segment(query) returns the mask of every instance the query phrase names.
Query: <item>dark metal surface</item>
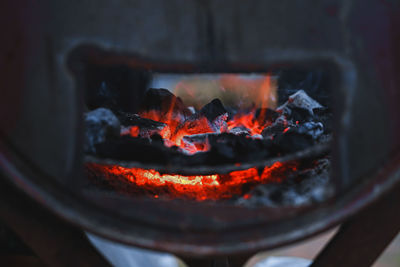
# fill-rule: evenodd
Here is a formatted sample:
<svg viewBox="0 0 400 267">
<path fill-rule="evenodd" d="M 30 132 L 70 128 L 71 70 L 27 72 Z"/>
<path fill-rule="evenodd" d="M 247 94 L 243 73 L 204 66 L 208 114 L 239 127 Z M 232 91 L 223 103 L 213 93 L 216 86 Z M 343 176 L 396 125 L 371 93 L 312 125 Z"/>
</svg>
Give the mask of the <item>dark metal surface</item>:
<svg viewBox="0 0 400 267">
<path fill-rule="evenodd" d="M 135 245 L 192 256 L 228 255 L 235 253 L 250 253 L 303 239 L 335 225 L 371 202 L 399 181 L 400 109 L 398 102 L 400 98 L 399 4 L 395 1 L 361 0 L 283 1 L 230 1 L 229 5 L 223 1 L 186 1 L 182 0 L 160 1 L 92 1 L 38 1 L 1 1 L 0 6 L 0 22 L 5 37 L 0 44 L 0 87 L 2 91 L 0 125 L 0 170 L 8 180 L 43 205 L 65 219 L 87 230 L 108 238 Z M 335 110 L 335 137 L 333 149 L 334 179 L 339 193 L 335 198 L 316 206 L 275 209 L 271 208 L 250 208 L 204 203 L 168 202 L 138 199 L 128 199 L 96 194 L 82 194 L 82 125 L 81 121 L 82 93 L 67 65 L 70 52 L 84 44 L 90 44 L 118 54 L 134 67 L 136 58 L 144 59 L 144 66 L 151 67 L 150 62 L 161 62 L 167 65 L 196 66 L 191 70 L 216 71 L 250 71 L 282 66 L 324 67 L 330 70 Z M 78 64 L 74 72 L 86 66 Z"/>
<path fill-rule="evenodd" d="M 220 258 L 208 259 L 183 258 L 183 261 L 190 267 L 240 267 L 244 266 L 244 265 L 251 256 L 252 255 L 248 256 L 240 256 L 224 257 Z"/>
<path fill-rule="evenodd" d="M 78 266 L 76 267 L 107 266 L 111 266 L 90 243 L 82 230 L 72 226 L 52 213 L 5 181 L 4 177 L 0 177 L 0 193 L 1 197 L 0 206 L 0 217 L 9 227 L 13 229 L 22 240 L 30 247 L 46 266 L 63 267 Z M 44 266 L 38 261 L 33 261 L 32 265 L 26 262 L 27 266 Z M 2 264 L 8 263 L 5 258 Z"/>
<path fill-rule="evenodd" d="M 316 258 L 310 267 L 334 267 L 338 266 L 345 267 L 367 267 L 371 266 L 384 250 L 396 236 L 400 230 L 400 184 L 398 184 L 387 193 L 370 206 L 364 209 L 359 213 L 351 218 L 343 224 L 338 232 Z"/>
</svg>

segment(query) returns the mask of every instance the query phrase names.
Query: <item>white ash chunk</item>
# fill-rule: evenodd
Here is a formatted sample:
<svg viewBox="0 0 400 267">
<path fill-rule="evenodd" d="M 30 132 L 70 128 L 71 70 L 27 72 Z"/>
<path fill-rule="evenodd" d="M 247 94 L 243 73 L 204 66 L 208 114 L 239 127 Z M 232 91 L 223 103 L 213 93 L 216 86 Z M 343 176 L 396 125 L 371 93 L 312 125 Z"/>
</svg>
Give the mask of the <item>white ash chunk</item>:
<svg viewBox="0 0 400 267">
<path fill-rule="evenodd" d="M 218 116 L 213 120 L 211 124 L 211 128 L 217 133 L 219 133 L 226 132 L 228 127 L 227 122 L 226 122 L 228 117 L 228 113 L 225 113 Z"/>
<path fill-rule="evenodd" d="M 127 126 L 129 127 L 121 125 L 120 132 L 121 137 L 123 135 L 129 135 L 130 133 L 130 128 L 132 127 Z"/>
<path fill-rule="evenodd" d="M 196 114 L 196 110 L 193 106 L 189 106 L 188 109 L 191 113 L 192 115 L 195 114 Z"/>
<path fill-rule="evenodd" d="M 283 115 L 280 116 L 275 120 L 273 124 L 281 124 L 285 126 L 289 125 L 288 124 L 288 122 L 285 116 Z"/>
<path fill-rule="evenodd" d="M 92 111 L 88 112 L 84 115 L 85 135 L 84 150 L 90 153 L 95 153 L 95 145 L 104 142 L 107 138 L 112 137 L 118 137 L 120 134 L 120 123 L 118 119 L 111 110 L 104 108 L 99 108 Z"/>
<path fill-rule="evenodd" d="M 208 142 L 208 137 L 212 135 L 218 135 L 218 133 L 205 133 L 203 134 L 198 134 L 188 135 L 184 136 L 182 140 L 187 143 L 196 144 L 204 144 Z"/>
<path fill-rule="evenodd" d="M 219 135 L 216 133 L 206 133 L 202 134 L 197 134 L 184 136 L 182 139 L 182 144 L 183 142 L 184 146 L 183 152 L 186 154 L 192 154 L 198 152 L 199 150 L 204 151 L 209 150 L 210 147 L 209 142 L 209 137 L 213 135 Z"/>
<path fill-rule="evenodd" d="M 317 139 L 319 137 L 323 134 L 324 130 L 323 124 L 320 122 L 307 122 L 298 127 L 297 131 L 302 134 L 306 134 L 311 136 L 314 138 L 312 139 Z"/>
<path fill-rule="evenodd" d="M 255 134 L 250 137 L 253 139 L 263 139 L 263 136 L 260 134 Z"/>
<path fill-rule="evenodd" d="M 289 113 L 290 115 L 290 108 L 294 107 L 299 108 L 306 109 L 311 115 L 315 115 L 314 114 L 313 110 L 319 108 L 323 108 L 323 106 L 309 96 L 308 95 L 304 90 L 300 90 L 290 96 L 289 97 L 288 101 L 287 101 L 281 106 L 277 108 L 277 111 L 281 111 L 284 113 Z"/>
<path fill-rule="evenodd" d="M 245 134 L 243 135 L 248 135 L 250 134 L 250 130 L 245 127 L 241 126 L 237 127 L 235 127 L 229 130 L 228 132 L 236 135 L 240 135 Z"/>
</svg>

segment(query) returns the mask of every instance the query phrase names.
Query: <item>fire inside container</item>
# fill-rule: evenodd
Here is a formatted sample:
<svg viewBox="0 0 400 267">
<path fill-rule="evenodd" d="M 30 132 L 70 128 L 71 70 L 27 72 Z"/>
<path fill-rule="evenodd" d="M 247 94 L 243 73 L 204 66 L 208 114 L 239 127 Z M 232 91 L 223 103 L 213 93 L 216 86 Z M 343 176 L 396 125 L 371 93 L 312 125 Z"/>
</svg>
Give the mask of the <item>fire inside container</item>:
<svg viewBox="0 0 400 267">
<path fill-rule="evenodd" d="M 303 75 L 282 72 L 261 74 L 208 74 L 186 75 L 161 74 L 155 75 L 137 103 L 136 112 L 125 111 L 113 97 L 119 94 L 112 80 L 101 81 L 96 92 L 105 100 L 88 103 L 89 110 L 85 115 L 86 134 L 85 141 L 86 162 L 85 167 L 89 180 L 93 183 L 126 195 L 137 196 L 141 195 L 167 199 L 176 198 L 202 200 L 227 200 L 242 204 L 246 202 L 258 205 L 300 204 L 324 200 L 328 194 L 330 160 L 329 151 L 332 112 L 325 94 L 320 92 L 321 82 L 309 82 L 316 74 L 312 72 Z"/>
</svg>

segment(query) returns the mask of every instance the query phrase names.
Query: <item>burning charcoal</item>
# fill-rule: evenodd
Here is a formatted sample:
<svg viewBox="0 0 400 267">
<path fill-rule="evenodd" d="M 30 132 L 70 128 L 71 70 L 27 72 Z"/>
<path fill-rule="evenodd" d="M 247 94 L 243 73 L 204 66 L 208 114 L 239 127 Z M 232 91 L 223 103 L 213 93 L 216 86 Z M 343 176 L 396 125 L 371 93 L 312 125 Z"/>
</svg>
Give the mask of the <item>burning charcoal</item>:
<svg viewBox="0 0 400 267">
<path fill-rule="evenodd" d="M 214 131 L 215 132 L 217 133 L 226 132 L 228 127 L 227 122 L 226 122 L 228 117 L 228 113 L 224 113 L 217 117 L 211 122 L 211 126 Z"/>
<path fill-rule="evenodd" d="M 85 124 L 85 139 L 84 148 L 85 152 L 90 153 L 96 153 L 95 145 L 99 143 L 105 142 L 108 138 L 113 136 L 118 137 L 120 133 L 120 123 L 117 117 L 110 110 L 103 108 L 99 108 L 85 114 L 84 122 Z"/>
<path fill-rule="evenodd" d="M 153 88 L 146 91 L 140 110 L 143 111 L 157 110 L 161 112 L 161 114 L 166 114 L 171 111 L 176 114 L 181 115 L 185 117 L 189 116 L 193 113 L 186 107 L 180 98 L 176 96 L 166 89 L 161 88 L 159 89 L 153 89 Z"/>
<path fill-rule="evenodd" d="M 187 135 L 191 135 L 203 133 L 209 133 L 214 132 L 214 131 L 211 125 L 208 121 L 206 117 L 201 116 L 198 114 L 194 114 L 188 118 L 182 123 L 178 126 L 176 131 L 178 135 L 183 136 Z"/>
<path fill-rule="evenodd" d="M 182 140 L 182 141 L 179 146 L 179 147 L 176 148 L 176 150 L 187 156 L 195 154 L 201 151 L 205 151 L 208 150 L 208 142 L 201 143 L 201 142 L 196 143 L 192 143 L 187 141 Z M 182 162 L 177 162 L 180 164 L 182 164 Z"/>
<path fill-rule="evenodd" d="M 185 154 L 192 154 L 196 152 L 209 150 L 209 144 L 208 137 L 211 135 L 216 135 L 216 133 L 207 133 L 203 134 L 196 134 L 192 135 L 184 136 L 182 140 L 185 149 L 182 151 L 185 152 L 189 151 L 190 152 Z"/>
<path fill-rule="evenodd" d="M 300 108 L 304 109 L 308 111 L 310 115 L 314 115 L 313 109 L 314 110 L 315 109 L 324 108 L 319 103 L 307 95 L 303 90 L 300 90 L 290 96 L 289 97 L 288 101 L 286 101 L 283 105 L 278 108 L 277 107 L 277 111 L 282 111 L 285 113 L 291 113 L 290 110 L 292 108 Z"/>
<path fill-rule="evenodd" d="M 124 113 L 120 112 L 119 115 L 120 120 L 122 125 L 126 126 L 130 126 L 130 130 L 132 133 L 132 129 L 136 129 L 138 130 L 136 135 L 131 134 L 134 136 L 149 137 L 154 134 L 156 133 L 160 133 L 167 125 L 163 123 L 159 122 L 149 119 L 145 118 L 141 118 L 138 114 Z"/>
<path fill-rule="evenodd" d="M 256 110 L 255 116 L 256 120 L 260 121 L 263 123 L 267 121 L 274 121 L 278 118 L 280 114 L 274 110 L 267 108 L 260 108 Z"/>
<path fill-rule="evenodd" d="M 226 113 L 228 113 L 227 112 L 222 103 L 219 99 L 214 99 L 209 103 L 204 106 L 200 111 L 200 114 L 206 117 L 211 122 L 213 122 L 217 117 Z"/>
<path fill-rule="evenodd" d="M 168 147 L 172 147 L 176 146 L 174 142 L 168 139 L 163 139 L 164 143 L 164 145 Z"/>
<path fill-rule="evenodd" d="M 262 131 L 261 135 L 265 138 L 267 138 L 274 137 L 275 135 L 283 133 L 284 130 L 289 126 L 287 121 L 284 115 L 282 115 L 278 117 L 273 124 L 268 126 Z"/>
<path fill-rule="evenodd" d="M 187 142 L 194 144 L 203 144 L 207 142 L 208 142 L 208 137 L 211 135 L 216 135 L 216 133 L 206 133 L 202 134 L 197 134 L 184 136 L 183 139 L 186 143 Z"/>
<path fill-rule="evenodd" d="M 237 135 L 248 135 L 250 134 L 250 130 L 243 126 L 238 126 L 240 127 L 235 127 L 229 130 L 229 134 L 230 133 Z"/>
<path fill-rule="evenodd" d="M 305 134 L 309 135 L 314 139 L 316 139 L 322 135 L 324 131 L 323 128 L 324 130 L 323 124 L 320 122 L 307 122 L 303 124 L 302 124 L 297 128 L 297 132 L 301 134 Z"/>
</svg>

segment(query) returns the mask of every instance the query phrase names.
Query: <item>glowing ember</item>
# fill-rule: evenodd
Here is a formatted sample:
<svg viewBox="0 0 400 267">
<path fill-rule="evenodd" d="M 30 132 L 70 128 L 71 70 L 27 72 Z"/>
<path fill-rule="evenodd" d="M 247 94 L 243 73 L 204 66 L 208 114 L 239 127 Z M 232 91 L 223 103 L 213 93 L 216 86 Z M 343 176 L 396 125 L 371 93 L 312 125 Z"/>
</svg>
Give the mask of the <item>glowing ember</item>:
<svg viewBox="0 0 400 267">
<path fill-rule="evenodd" d="M 130 135 L 133 137 L 138 137 L 140 132 L 140 128 L 137 126 L 132 126 L 130 129 Z"/>
<path fill-rule="evenodd" d="M 149 170 L 137 168 L 126 168 L 118 166 L 111 166 L 95 164 L 88 164 L 87 168 L 97 173 L 99 172 L 108 179 L 112 180 L 121 179 L 129 183 L 137 188 L 144 189 L 153 193 L 156 198 L 164 192 L 168 192 L 170 197 L 185 197 L 198 200 L 231 198 L 234 195 L 239 195 L 243 194 L 243 185 L 247 184 L 247 190 L 253 185 L 261 183 L 272 182 L 279 182 L 290 173 L 297 170 L 297 163 L 288 163 L 284 164 L 277 162 L 271 166 L 265 167 L 261 172 L 254 168 L 230 172 L 229 174 L 223 174 L 201 175 L 190 176 L 175 174 L 161 174 L 154 170 Z"/>
<path fill-rule="evenodd" d="M 253 110 L 252 112 L 245 114 L 238 114 L 234 116 L 233 120 L 228 121 L 228 128 L 229 130 L 233 128 L 243 126 L 250 130 L 250 133 L 252 136 L 261 134 L 262 130 L 270 124 L 272 124 L 269 122 L 264 120 L 265 113 L 263 111 L 257 120 L 255 117 L 255 113 Z"/>
</svg>

